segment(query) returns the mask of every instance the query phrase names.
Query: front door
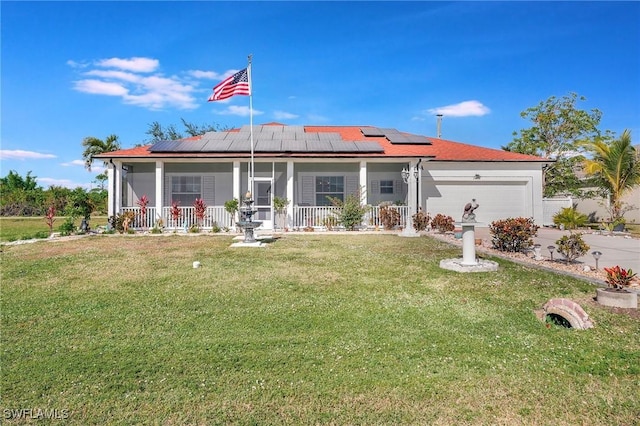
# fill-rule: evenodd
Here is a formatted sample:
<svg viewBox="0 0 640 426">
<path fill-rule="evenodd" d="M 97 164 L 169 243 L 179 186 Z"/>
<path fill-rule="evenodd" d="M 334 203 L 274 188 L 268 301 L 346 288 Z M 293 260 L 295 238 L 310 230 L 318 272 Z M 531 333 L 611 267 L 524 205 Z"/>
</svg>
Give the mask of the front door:
<svg viewBox="0 0 640 426">
<path fill-rule="evenodd" d="M 254 202 L 255 200 L 254 208 L 256 208 L 257 212 L 254 216 L 254 220 L 261 221 L 263 222 L 261 226 L 262 229 L 273 229 L 272 191 L 273 180 L 270 178 L 254 178 L 254 195 L 255 193 Z"/>
</svg>

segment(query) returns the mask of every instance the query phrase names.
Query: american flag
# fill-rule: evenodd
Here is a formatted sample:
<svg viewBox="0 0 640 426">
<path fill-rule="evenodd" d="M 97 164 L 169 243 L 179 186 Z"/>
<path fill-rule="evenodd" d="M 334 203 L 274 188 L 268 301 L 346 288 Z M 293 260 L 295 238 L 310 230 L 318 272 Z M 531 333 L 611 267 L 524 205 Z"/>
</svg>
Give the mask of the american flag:
<svg viewBox="0 0 640 426">
<path fill-rule="evenodd" d="M 227 99 L 235 95 L 250 95 L 250 88 L 248 76 L 248 69 L 246 68 L 225 79 L 213 88 L 213 93 L 208 100 L 209 102 Z"/>
</svg>

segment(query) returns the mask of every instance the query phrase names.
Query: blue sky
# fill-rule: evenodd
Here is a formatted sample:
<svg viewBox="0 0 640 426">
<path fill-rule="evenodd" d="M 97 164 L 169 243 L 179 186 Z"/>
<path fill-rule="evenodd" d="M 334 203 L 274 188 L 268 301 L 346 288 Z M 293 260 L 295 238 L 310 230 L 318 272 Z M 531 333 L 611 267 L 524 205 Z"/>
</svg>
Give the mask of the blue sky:
<svg viewBox="0 0 640 426">
<path fill-rule="evenodd" d="M 236 127 L 249 123 L 249 97 L 237 96 L 222 102 L 207 102 L 213 86 L 228 74 L 247 66 L 247 55 L 254 54 L 252 68 L 254 124 L 277 121 L 288 125 L 375 125 L 428 136 L 436 136 L 436 114 L 443 111 L 442 138 L 497 149 L 513 140 L 513 132 L 532 126 L 519 114 L 552 96 L 561 97 L 574 92 L 588 99 L 577 106 L 604 112 L 600 128 L 618 133 L 631 128 L 634 144 L 640 140 L 640 2 L 217 2 L 1 2 L 1 176 L 14 169 L 24 176 L 30 170 L 43 188 L 53 185 L 90 187 L 101 167 L 96 162 L 91 173 L 83 169 L 81 140 L 89 135 L 104 139 L 111 134 L 118 135 L 123 148 L 146 142 L 150 122 L 182 128 L 181 117 L 190 123 Z"/>
</svg>

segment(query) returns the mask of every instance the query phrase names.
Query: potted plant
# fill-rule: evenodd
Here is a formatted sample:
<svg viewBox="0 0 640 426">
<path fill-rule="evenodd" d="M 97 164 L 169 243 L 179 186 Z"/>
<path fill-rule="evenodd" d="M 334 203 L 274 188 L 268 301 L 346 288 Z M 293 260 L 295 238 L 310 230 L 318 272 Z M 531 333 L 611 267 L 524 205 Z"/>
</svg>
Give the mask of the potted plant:
<svg viewBox="0 0 640 426">
<path fill-rule="evenodd" d="M 607 275 L 605 281 L 608 287 L 603 289 L 597 289 L 597 300 L 601 305 L 624 308 L 637 308 L 637 293 L 628 290 L 634 278 L 637 274 L 630 269 L 626 270 L 617 265 L 610 268 L 604 268 Z"/>
</svg>

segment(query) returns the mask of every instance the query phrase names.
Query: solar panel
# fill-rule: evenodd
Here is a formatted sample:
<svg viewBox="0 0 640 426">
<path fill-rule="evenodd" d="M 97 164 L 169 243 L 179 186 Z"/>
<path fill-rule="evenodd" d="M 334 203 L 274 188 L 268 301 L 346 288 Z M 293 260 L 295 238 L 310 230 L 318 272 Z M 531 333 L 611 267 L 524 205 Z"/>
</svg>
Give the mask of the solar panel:
<svg viewBox="0 0 640 426">
<path fill-rule="evenodd" d="M 254 147 L 254 151 L 265 152 L 277 152 L 281 151 L 281 147 L 282 143 L 280 139 L 273 139 L 269 140 L 265 139 L 261 139 L 256 142 Z"/>
<path fill-rule="evenodd" d="M 251 149 L 251 144 L 249 139 L 245 139 L 236 139 L 232 141 L 228 148 L 228 151 L 233 152 L 249 152 Z"/>
<path fill-rule="evenodd" d="M 153 145 L 149 148 L 150 152 L 162 152 L 167 150 L 168 148 L 175 141 L 159 141 Z"/>
<path fill-rule="evenodd" d="M 335 141 L 330 141 L 331 144 L 334 152 L 358 152 L 357 148 L 355 147 L 353 142 Z"/>
<path fill-rule="evenodd" d="M 307 144 L 306 141 L 302 140 L 290 140 L 285 142 L 284 140 L 282 144 L 282 150 L 284 151 L 297 152 L 308 152 Z"/>
<path fill-rule="evenodd" d="M 331 132 L 318 132 L 318 135 L 320 140 L 336 141 L 342 141 L 342 139 L 339 133 Z"/>
<path fill-rule="evenodd" d="M 384 132 L 380 129 L 376 127 L 363 127 L 360 129 L 364 136 L 375 137 L 383 137 L 385 136 Z"/>
<path fill-rule="evenodd" d="M 376 142 L 355 142 L 354 144 L 358 151 L 361 152 L 384 152 L 384 151 L 383 147 Z"/>
<path fill-rule="evenodd" d="M 333 147 L 330 141 L 312 140 L 307 140 L 307 146 L 310 152 L 331 152 L 333 151 Z"/>
</svg>

